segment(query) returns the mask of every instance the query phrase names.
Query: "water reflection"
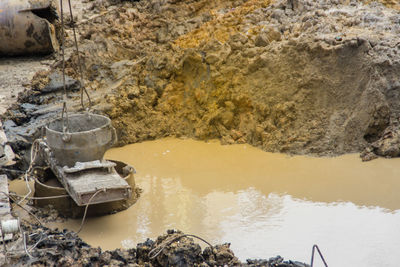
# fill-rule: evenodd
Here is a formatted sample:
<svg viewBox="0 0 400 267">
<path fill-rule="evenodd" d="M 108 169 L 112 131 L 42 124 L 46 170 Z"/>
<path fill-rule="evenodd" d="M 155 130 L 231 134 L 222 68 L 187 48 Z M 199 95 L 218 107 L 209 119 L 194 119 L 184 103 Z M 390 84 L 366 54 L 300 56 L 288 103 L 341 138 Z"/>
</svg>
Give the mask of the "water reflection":
<svg viewBox="0 0 400 267">
<path fill-rule="evenodd" d="M 237 256 L 241 259 L 267 257 L 278 255 L 302 261 L 309 261 L 312 244 L 320 245 L 331 266 L 396 266 L 400 259 L 396 250 L 400 245 L 400 197 L 398 193 L 399 179 L 398 160 L 377 160 L 362 164 L 356 154 L 335 158 L 289 157 L 285 155 L 266 153 L 246 145 L 222 146 L 215 142 L 207 143 L 185 140 L 167 139 L 127 146 L 109 151 L 106 157 L 127 162 L 135 166 L 138 172 L 136 182 L 143 190 L 143 194 L 136 205 L 124 212 L 88 220 L 81 235 L 88 243 L 108 249 L 136 244 L 148 237 L 154 238 L 171 227 L 201 236 L 213 243 L 230 242 Z M 81 221 L 70 221 L 63 225 L 76 230 Z"/>
</svg>

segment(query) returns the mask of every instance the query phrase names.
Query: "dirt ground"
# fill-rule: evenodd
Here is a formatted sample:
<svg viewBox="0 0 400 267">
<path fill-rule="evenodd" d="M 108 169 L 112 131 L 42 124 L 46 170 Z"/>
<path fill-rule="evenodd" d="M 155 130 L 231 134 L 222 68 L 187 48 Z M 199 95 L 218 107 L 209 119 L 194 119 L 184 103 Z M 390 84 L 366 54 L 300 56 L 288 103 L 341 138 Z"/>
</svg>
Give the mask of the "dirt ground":
<svg viewBox="0 0 400 267">
<path fill-rule="evenodd" d="M 266 0 L 210 1 L 199 0 L 185 1 L 85 1 L 85 11 L 77 14 L 84 19 L 79 24 L 80 41 L 85 69 L 85 82 L 94 99 L 94 111 L 108 114 L 119 132 L 120 145 L 169 136 L 185 136 L 200 139 L 219 138 L 225 144 L 248 143 L 268 151 L 302 154 L 333 155 L 363 151 L 372 158 L 374 153 L 385 156 L 396 156 L 400 153 L 392 150 L 399 143 L 397 139 L 383 133 L 388 126 L 395 127 L 399 114 L 398 98 L 399 38 L 398 11 L 372 1 L 368 4 L 358 1 L 308 1 L 304 0 L 271 2 Z M 77 56 L 73 54 L 68 61 L 67 74 L 78 79 Z M 23 121 L 34 124 L 38 117 L 25 114 Z M 74 94 L 70 104 L 76 109 L 80 107 Z M 36 104 L 44 102 L 23 98 L 19 101 Z M 385 1 L 386 5 L 397 8 L 397 2 Z M 15 121 L 15 111 L 4 117 Z M 57 102 L 59 98 L 43 101 L 47 104 Z M 36 81 L 47 76 L 46 72 L 37 77 Z M 17 107 L 18 114 L 27 112 Z"/>
<path fill-rule="evenodd" d="M 225 144 L 248 143 L 268 151 L 296 154 L 335 155 L 352 152 L 362 152 L 363 159 L 373 159 L 377 155 L 394 157 L 400 155 L 400 82 L 398 76 L 400 69 L 400 7 L 397 1 L 382 1 L 385 5 L 371 1 L 337 0 L 231 0 L 187 0 L 151 0 L 133 1 L 111 0 L 74 0 L 73 5 L 78 19 L 79 39 L 83 60 L 85 83 L 94 103 L 92 112 L 109 114 L 117 130 L 121 145 L 170 136 L 184 136 L 203 140 L 218 138 Z M 40 135 L 39 127 L 61 113 L 61 94 L 59 86 L 47 87 L 52 78 L 59 83 L 60 57 L 56 54 L 40 58 L 0 58 L 0 112 L 11 146 L 23 159 L 14 167 L 19 170 L 26 168 L 26 151 L 34 139 Z M 76 81 L 78 77 L 77 55 L 73 52 L 71 30 L 67 29 L 67 74 L 69 78 L 69 111 L 80 110 Z M 201 264 L 197 257 L 209 257 L 196 248 L 195 263 Z M 63 260 L 67 262 L 81 257 L 80 251 Z M 102 263 L 99 249 L 87 248 L 97 255 L 98 264 Z M 108 258 L 118 260 L 118 252 L 109 252 Z M 134 257 L 131 263 L 137 265 L 139 257 Z M 55 253 L 54 263 L 61 259 Z M 123 252 L 140 254 L 138 248 L 133 252 Z M 154 265 L 166 263 L 150 261 Z"/>
<path fill-rule="evenodd" d="M 383 137 L 384 130 L 399 118 L 398 94 L 399 44 L 399 12 L 374 2 L 367 5 L 358 1 L 303 0 L 270 2 L 266 0 L 232 1 L 122 1 L 88 1 L 85 17 L 79 28 L 85 68 L 85 82 L 94 98 L 94 111 L 108 113 L 118 131 L 121 145 L 169 136 L 186 136 L 199 139 L 220 138 L 224 144 L 248 143 L 268 151 L 302 154 L 333 155 L 361 151 Z M 74 78 L 78 77 L 76 55 L 72 55 L 68 62 L 67 74 Z M 371 151 L 385 155 L 381 150 L 371 147 Z M 397 3 L 385 1 L 387 5 L 397 7 Z"/>
<path fill-rule="evenodd" d="M 12 103 L 16 103 L 18 94 L 23 91 L 28 89 L 31 81 L 35 73 L 40 70 L 44 70 L 49 69 L 48 65 L 54 60 L 43 58 L 30 58 L 0 58 L 0 81 L 1 79 L 0 88 L 0 113 L 3 114 L 10 107 Z"/>
<path fill-rule="evenodd" d="M 3 114 L 12 104 L 17 102 L 17 97 L 19 93 L 30 89 L 31 80 L 38 71 L 43 71 L 51 69 L 51 66 L 59 54 L 40 56 L 4 57 L 0 57 L 0 114 Z M 71 0 L 71 5 L 74 11 L 76 18 L 80 20 L 84 19 L 83 11 L 86 6 L 81 0 Z M 68 2 L 64 0 L 64 13 L 68 14 Z"/>
</svg>

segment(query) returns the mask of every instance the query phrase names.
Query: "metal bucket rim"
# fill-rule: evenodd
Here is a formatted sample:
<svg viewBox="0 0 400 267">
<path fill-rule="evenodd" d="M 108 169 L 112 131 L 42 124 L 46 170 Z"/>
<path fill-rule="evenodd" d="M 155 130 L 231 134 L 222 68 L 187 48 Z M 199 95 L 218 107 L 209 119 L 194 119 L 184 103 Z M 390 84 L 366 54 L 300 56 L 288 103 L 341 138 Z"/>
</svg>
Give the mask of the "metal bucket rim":
<svg viewBox="0 0 400 267">
<path fill-rule="evenodd" d="M 39 179 L 35 179 L 35 183 L 38 183 L 40 186 L 51 189 L 62 192 L 63 193 L 67 193 L 66 189 L 64 187 L 52 186 L 46 184 L 41 182 Z M 53 178 L 56 179 L 58 178 Z"/>
<path fill-rule="evenodd" d="M 93 129 L 84 131 L 76 132 L 67 132 L 68 135 L 78 135 L 92 132 L 104 129 L 108 127 L 112 127 L 111 123 L 111 119 L 103 115 L 96 114 L 92 113 L 89 114 L 91 116 L 95 116 L 105 118 L 107 122 L 106 123 L 106 124 L 100 127 L 97 127 Z M 62 118 L 58 118 L 48 123 L 45 127 L 46 131 L 48 131 L 54 134 L 63 134 L 63 132 L 62 131 L 58 131 L 50 128 L 49 127 L 50 124 L 56 121 L 60 121 L 61 119 Z M 86 116 L 89 115 L 85 113 L 76 113 L 68 116 L 70 117 L 68 118 L 81 116 L 83 115 Z"/>
</svg>

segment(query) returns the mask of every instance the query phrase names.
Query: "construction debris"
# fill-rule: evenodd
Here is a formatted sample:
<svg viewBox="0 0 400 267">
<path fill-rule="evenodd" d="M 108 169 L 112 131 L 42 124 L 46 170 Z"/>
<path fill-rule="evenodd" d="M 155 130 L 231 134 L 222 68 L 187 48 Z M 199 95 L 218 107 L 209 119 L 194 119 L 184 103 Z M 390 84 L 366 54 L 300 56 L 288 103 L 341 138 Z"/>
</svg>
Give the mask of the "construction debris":
<svg viewBox="0 0 400 267">
<path fill-rule="evenodd" d="M 8 193 L 9 195 L 8 184 L 8 180 L 6 175 L 0 175 L 0 221 L 10 220 L 13 219 L 12 214 L 11 216 L 11 211 L 10 207 Z M 12 238 L 12 234 L 10 238 L 9 234 L 8 236 L 5 236 L 6 240 Z M 0 233 L 1 231 L 1 226 L 0 228 Z M 1 233 L 0 236 L 1 238 Z"/>
<path fill-rule="evenodd" d="M 136 248 L 128 249 L 118 249 L 111 251 L 104 251 L 100 248 L 94 248 L 86 243 L 74 233 L 67 230 L 61 231 L 57 229 L 53 230 L 48 228 L 36 225 L 24 226 L 26 231 L 37 233 L 28 241 L 28 246 L 37 246 L 32 252 L 33 259 L 25 256 L 17 260 L 12 261 L 13 266 L 25 266 L 29 264 L 36 266 L 102 266 L 106 265 L 111 266 L 198 266 L 246 266 L 259 267 L 263 266 L 268 267 L 276 266 L 283 267 L 306 267 L 310 265 L 292 261 L 284 261 L 282 257 L 278 256 L 267 260 L 249 260 L 245 263 L 240 262 L 229 248 L 229 244 L 216 245 L 212 249 L 208 247 L 203 250 L 192 238 L 184 237 L 177 242 L 164 247 L 163 251 L 156 258 L 150 259 L 149 254 L 150 251 L 157 248 L 164 240 L 173 238 L 184 233 L 174 230 L 169 230 L 166 234 L 159 237 L 154 241 L 149 239 L 143 243 L 137 244 Z"/>
<path fill-rule="evenodd" d="M 15 163 L 14 158 L 15 160 L 15 155 L 11 147 L 7 144 L 8 142 L 7 136 L 6 135 L 3 129 L 3 126 L 1 122 L 0 123 L 0 166 L 9 166 L 14 164 Z"/>
</svg>

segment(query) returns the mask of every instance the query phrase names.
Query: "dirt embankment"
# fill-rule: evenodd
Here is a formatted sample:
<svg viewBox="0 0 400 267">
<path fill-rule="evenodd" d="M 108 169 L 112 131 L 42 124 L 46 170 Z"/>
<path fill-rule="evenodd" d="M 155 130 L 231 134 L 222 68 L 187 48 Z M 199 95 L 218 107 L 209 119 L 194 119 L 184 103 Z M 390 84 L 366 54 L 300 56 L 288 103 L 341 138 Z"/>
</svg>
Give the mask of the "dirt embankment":
<svg viewBox="0 0 400 267">
<path fill-rule="evenodd" d="M 86 15 L 89 19 L 80 24 L 80 40 L 84 59 L 86 84 L 95 99 L 94 111 L 107 112 L 119 132 L 120 145 L 169 136 L 186 136 L 199 139 L 220 138 L 223 143 L 248 143 L 269 151 L 303 154 L 333 155 L 350 152 L 358 152 L 384 136 L 384 130 L 397 121 L 399 110 L 399 55 L 400 39 L 399 12 L 376 2 L 321 0 L 280 0 L 272 3 L 268 0 L 207 1 L 203 0 L 179 1 L 175 0 L 125 1 L 112 0 L 102 1 L 96 0 L 90 2 Z M 10 111 L 8 118 L 15 122 L 14 113 L 24 119 L 12 126 L 28 125 L 44 115 L 42 111 L 35 111 L 36 115 L 19 106 L 16 112 Z M 44 98 L 40 92 L 34 97 L 25 95 L 20 101 L 36 105 L 49 104 L 61 98 Z M 67 65 L 67 75 L 78 77 L 77 56 L 73 54 Z M 367 150 L 384 155 L 381 144 Z M 398 146 L 398 142 L 391 139 L 389 143 Z M 40 74 L 34 81 L 42 80 Z"/>
<path fill-rule="evenodd" d="M 229 2 L 189 1 L 148 1 L 124 4 L 98 22 L 87 25 L 82 35 L 86 40 L 86 65 L 93 88 L 109 87 L 109 92 L 102 104 L 118 129 L 122 144 L 157 138 L 169 135 L 194 137 L 200 139 L 221 138 L 224 143 L 249 143 L 267 150 L 300 154 L 306 153 L 335 154 L 360 151 L 371 142 L 378 140 L 387 126 L 398 117 L 399 105 L 399 33 L 399 13 L 380 4 L 372 3 L 368 5 L 355 1 L 308 0 L 284 1 L 249 0 Z"/>
</svg>

